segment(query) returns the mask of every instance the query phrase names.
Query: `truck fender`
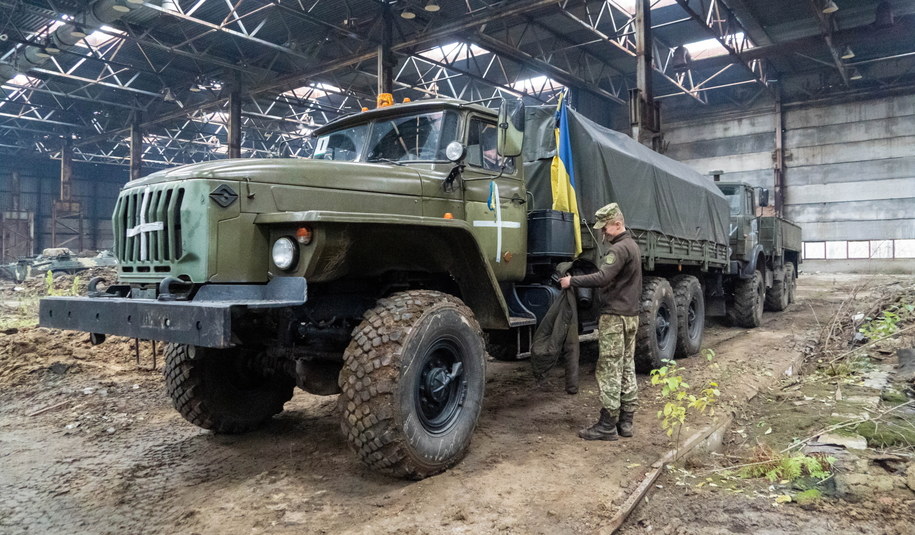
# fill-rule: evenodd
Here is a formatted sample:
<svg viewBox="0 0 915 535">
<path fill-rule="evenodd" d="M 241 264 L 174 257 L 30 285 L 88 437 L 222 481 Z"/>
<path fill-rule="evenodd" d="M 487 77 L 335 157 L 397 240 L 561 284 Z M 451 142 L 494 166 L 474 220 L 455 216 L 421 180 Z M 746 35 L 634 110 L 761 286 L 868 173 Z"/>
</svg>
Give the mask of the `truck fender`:
<svg viewBox="0 0 915 535">
<path fill-rule="evenodd" d="M 509 314 L 506 302 L 494 273 L 473 235 L 471 227 L 464 220 L 417 216 L 317 211 L 260 214 L 255 220 L 256 224 L 275 226 L 307 224 L 313 228 L 318 252 L 304 262 L 301 274 L 310 281 L 332 280 L 354 273 L 372 275 L 394 270 L 421 271 L 450 275 L 460 290 L 460 297 L 471 309 L 483 329 L 507 329 L 509 325 Z M 333 250 L 322 249 L 321 241 L 333 245 Z"/>
<path fill-rule="evenodd" d="M 758 262 L 760 258 L 765 259 L 764 248 L 762 244 L 756 244 L 752 250 L 751 254 L 749 256 L 750 260 L 744 265 L 739 274 L 740 279 L 748 279 L 753 277 L 754 272 L 758 269 L 765 274 L 766 270 L 765 262 L 763 259 L 763 265 L 758 267 Z M 771 286 L 771 282 L 769 282 L 768 286 Z"/>
</svg>

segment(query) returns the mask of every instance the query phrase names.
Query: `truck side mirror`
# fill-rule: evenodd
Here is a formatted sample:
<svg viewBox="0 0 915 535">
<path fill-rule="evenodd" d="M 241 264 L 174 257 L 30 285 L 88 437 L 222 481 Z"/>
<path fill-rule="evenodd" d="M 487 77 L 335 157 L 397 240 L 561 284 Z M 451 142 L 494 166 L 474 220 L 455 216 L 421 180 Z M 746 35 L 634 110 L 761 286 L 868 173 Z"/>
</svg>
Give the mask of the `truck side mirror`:
<svg viewBox="0 0 915 535">
<path fill-rule="evenodd" d="M 523 101 L 520 99 L 503 99 L 500 105 L 498 121 L 497 151 L 500 156 L 507 157 L 519 156 L 522 152 L 525 123 L 525 110 Z"/>
<path fill-rule="evenodd" d="M 759 207 L 767 207 L 769 204 L 769 190 L 766 188 L 759 188 Z"/>
</svg>

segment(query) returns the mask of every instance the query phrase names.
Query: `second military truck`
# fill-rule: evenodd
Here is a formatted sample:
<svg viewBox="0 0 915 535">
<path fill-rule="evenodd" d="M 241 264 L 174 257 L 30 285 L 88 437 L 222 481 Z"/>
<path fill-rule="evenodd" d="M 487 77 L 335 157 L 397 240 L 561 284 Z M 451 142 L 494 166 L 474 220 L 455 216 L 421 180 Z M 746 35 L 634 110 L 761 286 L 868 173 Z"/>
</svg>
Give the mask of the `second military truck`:
<svg viewBox="0 0 915 535">
<path fill-rule="evenodd" d="M 515 358 L 558 292 L 551 278 L 557 263 L 575 258 L 574 227 L 582 228 L 582 250 L 574 269 L 592 272 L 600 260 L 602 244 L 589 233 L 587 219 L 604 203 L 618 201 L 642 250 L 645 273 L 638 354 L 643 371 L 676 354 L 687 355 L 699 350 L 705 312 L 762 307 L 766 289 L 786 280 L 787 264 L 770 264 L 771 251 L 750 259 L 729 244 L 729 202 L 710 180 L 570 111 L 569 135 L 576 158 L 576 183 L 583 219 L 552 209 L 549 173 L 543 169 L 555 150 L 555 110 L 525 109 L 520 102 L 504 101 L 499 111 L 457 100 L 432 100 L 379 108 L 342 118 L 318 129 L 313 159 L 230 160 L 197 164 L 161 171 L 124 185 L 112 218 L 119 268 L 116 284 L 91 281 L 87 298 L 43 298 L 40 309 L 42 326 L 88 331 L 96 344 L 107 334 L 166 341 L 166 388 L 178 411 L 191 423 L 218 432 L 243 432 L 257 427 L 281 411 L 297 386 L 314 394 L 339 394 L 342 431 L 362 461 L 381 473 L 418 479 L 444 470 L 464 456 L 479 416 L 484 393 L 487 350 L 499 358 Z M 594 329 L 600 303 L 580 295 L 582 331 Z M 734 316 L 737 323 L 759 323 L 743 311 Z"/>
</svg>

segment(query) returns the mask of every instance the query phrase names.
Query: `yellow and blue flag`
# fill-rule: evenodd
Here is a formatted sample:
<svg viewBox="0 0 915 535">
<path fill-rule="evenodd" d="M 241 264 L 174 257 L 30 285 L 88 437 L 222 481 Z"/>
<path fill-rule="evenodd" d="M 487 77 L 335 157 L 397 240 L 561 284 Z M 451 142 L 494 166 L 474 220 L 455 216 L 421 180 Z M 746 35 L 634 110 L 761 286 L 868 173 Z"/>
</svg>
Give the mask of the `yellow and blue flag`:
<svg viewBox="0 0 915 535">
<path fill-rule="evenodd" d="M 557 150 L 551 164 L 551 175 L 552 209 L 572 213 L 574 218 L 575 257 L 582 253 L 580 219 L 575 187 L 574 170 L 568 122 L 568 114 L 565 93 L 560 95 L 557 107 L 555 133 Z"/>
</svg>

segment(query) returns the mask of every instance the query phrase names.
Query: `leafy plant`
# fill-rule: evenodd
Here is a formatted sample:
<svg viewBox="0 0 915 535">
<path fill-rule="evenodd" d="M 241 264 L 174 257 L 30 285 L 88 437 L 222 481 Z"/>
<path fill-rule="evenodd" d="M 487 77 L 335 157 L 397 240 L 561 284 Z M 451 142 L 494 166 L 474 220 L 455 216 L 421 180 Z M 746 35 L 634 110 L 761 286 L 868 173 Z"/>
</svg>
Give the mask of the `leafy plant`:
<svg viewBox="0 0 915 535">
<path fill-rule="evenodd" d="M 47 271 L 44 279 L 45 287 L 45 294 L 49 296 L 75 296 L 79 295 L 80 277 L 78 276 L 74 277 L 69 288 L 60 290 L 56 289 L 54 283 L 54 276 L 51 271 Z"/>
<path fill-rule="evenodd" d="M 903 305 L 895 305 L 883 311 L 879 318 L 866 317 L 865 322 L 859 329 L 860 333 L 870 340 L 875 340 L 887 337 L 896 333 L 899 329 L 898 324 L 910 318 L 915 310 L 915 305 L 909 304 Z"/>
<path fill-rule="evenodd" d="M 755 460 L 751 463 L 742 467 L 738 472 L 739 476 L 747 479 L 764 478 L 771 482 L 782 480 L 794 481 L 804 476 L 809 476 L 820 480 L 828 478 L 836 458 L 817 454 L 808 455 L 798 452 L 790 454 L 784 454 L 776 452 L 766 445 L 762 444 L 755 448 L 753 457 Z"/>
<path fill-rule="evenodd" d="M 653 386 L 660 386 L 660 392 L 658 396 L 664 403 L 663 408 L 657 412 L 657 416 L 661 426 L 668 436 L 672 438 L 675 428 L 678 434 L 677 441 L 679 443 L 679 433 L 686 421 L 688 413 L 696 413 L 703 414 L 708 410 L 709 415 L 714 416 L 714 406 L 720 395 L 717 382 L 711 381 L 707 382 L 697 393 L 693 393 L 692 388 L 682 377 L 682 368 L 674 360 L 664 360 L 663 366 L 650 372 L 651 382 Z M 713 350 L 708 349 L 703 352 L 709 362 L 713 359 L 715 354 Z"/>
</svg>

